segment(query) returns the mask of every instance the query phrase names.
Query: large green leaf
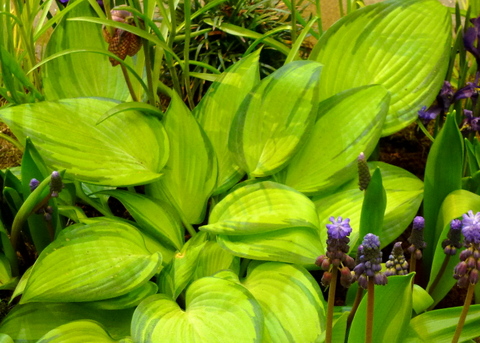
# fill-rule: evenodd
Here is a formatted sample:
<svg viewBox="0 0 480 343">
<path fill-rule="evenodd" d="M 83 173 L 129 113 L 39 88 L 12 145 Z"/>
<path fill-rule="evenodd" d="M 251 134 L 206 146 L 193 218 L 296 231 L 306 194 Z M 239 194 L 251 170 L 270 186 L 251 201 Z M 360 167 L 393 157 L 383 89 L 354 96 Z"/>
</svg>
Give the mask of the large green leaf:
<svg viewBox="0 0 480 343">
<path fill-rule="evenodd" d="M 23 305 L 17 305 L 7 316 L 2 322 L 0 326 L 0 332 L 7 334 L 13 338 L 15 342 L 30 343 L 35 343 L 44 335 L 51 330 L 61 325 L 77 320 L 88 319 L 96 321 L 102 324 L 108 333 L 115 339 L 120 339 L 130 334 L 130 324 L 132 317 L 133 309 L 121 310 L 94 310 L 84 304 L 74 303 L 30 303 Z"/>
<path fill-rule="evenodd" d="M 380 162 L 372 162 L 368 164 L 371 172 L 377 167 L 381 169 L 383 185 L 385 189 L 387 198 L 387 203 L 383 225 L 380 235 L 380 239 L 382 246 L 386 246 L 395 239 L 399 237 L 411 222 L 416 214 L 423 198 L 423 183 L 416 177 L 404 169 Z M 351 246 L 355 246 L 359 238 L 360 217 L 362 206 L 364 199 L 364 193 L 358 189 L 358 178 L 356 178 L 333 194 L 326 196 L 314 198 L 314 200 L 318 213 L 321 227 L 329 223 L 328 218 L 331 216 L 349 218 L 353 230 L 350 236 L 351 242 Z M 327 239 L 325 231 L 322 231 L 323 236 L 322 241 Z"/>
<path fill-rule="evenodd" d="M 88 320 L 79 320 L 62 325 L 50 331 L 40 338 L 36 343 L 83 343 L 87 342 L 106 343 L 122 343 L 133 342 L 129 339 L 123 339 L 119 341 L 112 339 L 109 334 L 105 331 L 103 327 L 96 322 Z"/>
<path fill-rule="evenodd" d="M 135 342 L 149 343 L 154 342 L 180 342 L 184 343 L 195 342 L 223 343 L 234 340 L 238 342 L 262 342 L 263 324 L 263 315 L 260 306 L 251 294 L 241 285 L 237 282 L 223 278 L 213 277 L 204 277 L 191 284 L 186 293 L 185 311 L 167 296 L 160 294 L 152 296 L 141 303 L 134 313 L 132 324 L 132 337 Z M 231 278 L 236 279 L 235 274 L 231 273 Z"/>
<path fill-rule="evenodd" d="M 74 301 L 93 301 L 113 298 L 127 293 L 147 282 L 152 276 L 160 271 L 162 260 L 161 254 L 157 252 L 152 254 L 145 247 L 144 238 L 136 228 L 121 222 L 113 223 L 108 221 L 87 225 L 79 224 L 68 227 L 42 252 L 34 265 L 22 296 L 21 303 L 48 301 L 47 302 L 61 301 L 65 302 Z"/>
<path fill-rule="evenodd" d="M 93 53 L 82 53 L 66 55 L 48 62 L 42 68 L 42 78 L 44 82 L 45 93 L 48 100 L 54 100 L 68 98 L 93 96 L 125 100 L 129 97 L 128 89 L 120 67 L 112 67 L 106 56 Z M 71 11 L 55 29 L 46 47 L 46 57 L 64 50 L 77 48 L 103 50 L 107 51 L 107 45 L 103 37 L 100 26 L 92 23 L 66 20 L 70 18 L 80 16 L 89 16 L 94 15 L 93 10 L 86 0 Z"/>
<path fill-rule="evenodd" d="M 211 85 L 199 105 L 195 108 L 194 113 L 210 140 L 214 148 L 218 161 L 218 176 L 216 193 L 220 193 L 234 184 L 243 176 L 244 172 L 234 161 L 234 157 L 228 147 L 228 137 L 234 116 L 244 99 L 259 81 L 259 66 L 258 62 L 260 50 L 259 50 L 236 63 L 230 68 L 215 82 Z"/>
<path fill-rule="evenodd" d="M 240 258 L 233 255 L 224 249 L 223 250 L 217 242 L 207 241 L 199 255 L 194 275 L 194 280 L 207 276 L 211 276 L 219 271 L 229 269 L 238 274 L 240 269 Z"/>
<path fill-rule="evenodd" d="M 260 177 L 270 175 L 284 167 L 298 149 L 304 135 L 312 124 L 316 116 L 318 101 L 318 87 L 322 66 L 318 63 L 310 61 L 296 61 L 284 66 L 265 78 L 245 100 L 237 113 L 230 132 L 229 147 L 234 153 L 239 164 L 251 177 Z"/>
<path fill-rule="evenodd" d="M 411 321 L 407 333 L 408 335 L 403 342 L 408 343 L 428 342 L 443 343 L 447 343 L 451 342 L 463 307 L 454 307 L 445 309 L 430 311 L 415 317 Z M 480 336 L 480 327 L 478 324 L 480 320 L 480 305 L 474 305 L 470 307 L 460 338 L 460 343 Z"/>
<path fill-rule="evenodd" d="M 388 284 L 385 286 L 375 286 L 374 296 L 375 294 L 373 325 L 373 335 L 372 342 L 379 342 L 402 343 L 408 327 L 412 313 L 412 279 L 415 275 L 413 273 L 403 276 L 392 276 L 388 278 Z M 369 293 L 362 300 L 358 308 L 353 320 L 348 341 L 350 343 L 363 342 L 365 338 L 366 314 L 367 300 Z"/>
<path fill-rule="evenodd" d="M 437 136 L 429 152 L 425 169 L 424 185 L 425 184 L 423 211 L 424 212 L 425 224 L 424 234 L 428 249 L 424 250 L 423 258 L 427 266 L 431 266 L 433 258 L 434 250 L 444 226 L 437 226 L 437 221 L 442 203 L 447 196 L 453 191 L 461 189 L 462 186 L 463 160 L 464 153 L 462 136 L 456 122 L 455 113 L 448 114 L 443 128 Z"/>
<path fill-rule="evenodd" d="M 325 99 L 339 92 L 355 87 L 372 84 L 382 84 L 392 95 L 389 112 L 385 122 L 382 134 L 389 135 L 405 127 L 416 119 L 418 110 L 424 105 L 429 105 L 434 99 L 444 80 L 450 55 L 451 27 L 451 13 L 438 0 L 388 0 L 383 2 L 365 7 L 344 17 L 332 26 L 321 38 L 314 49 L 311 58 L 324 64 L 321 82 L 322 99 Z"/>
<path fill-rule="evenodd" d="M 144 115 L 138 112 L 123 112 L 98 125 L 95 123 L 104 113 L 117 104 L 111 100 L 88 98 L 81 98 L 22 105 L 0 110 L 0 119 L 10 127 L 18 139 L 25 144 L 26 136 L 31 139 L 49 167 L 53 169 L 65 169 L 78 180 L 98 184 L 116 186 L 138 185 L 154 181 L 161 176 L 160 172 L 168 158 L 169 145 L 167 136 L 161 122 L 153 117 Z"/>
<path fill-rule="evenodd" d="M 317 342 L 324 330 L 325 322 L 325 311 L 326 305 L 318 284 L 308 271 L 299 266 L 273 262 L 253 263 L 249 266 L 247 277 L 242 283 L 252 294 L 259 303 L 263 311 L 265 319 L 264 342 L 278 343 L 285 342 Z"/>
<path fill-rule="evenodd" d="M 180 220 L 169 204 L 157 199 L 154 200 L 144 195 L 136 193 L 120 190 L 108 190 L 99 192 L 102 194 L 107 194 L 112 196 L 121 201 L 128 211 L 143 230 L 163 243 L 173 247 L 178 250 L 182 248 L 184 237 L 184 230 Z"/>
<path fill-rule="evenodd" d="M 190 224 L 197 224 L 203 221 L 205 214 L 207 200 L 214 190 L 217 178 L 217 160 L 211 144 L 201 127 L 178 95 L 174 91 L 171 103 L 165 115 L 163 122 L 170 141 L 170 157 L 166 165 L 164 177 L 157 182 L 148 186 L 146 192 L 151 196 L 169 201 L 179 210 Z"/>
<path fill-rule="evenodd" d="M 356 170 L 357 157 L 362 152 L 368 157 L 375 147 L 380 137 L 383 122 L 388 109 L 389 96 L 383 86 L 367 86 L 349 90 L 336 95 L 326 100 L 320 104 L 316 122 L 312 131 L 302 148 L 291 160 L 289 165 L 276 177 L 279 181 L 307 194 L 313 194 L 334 188 L 354 177 Z"/>
</svg>

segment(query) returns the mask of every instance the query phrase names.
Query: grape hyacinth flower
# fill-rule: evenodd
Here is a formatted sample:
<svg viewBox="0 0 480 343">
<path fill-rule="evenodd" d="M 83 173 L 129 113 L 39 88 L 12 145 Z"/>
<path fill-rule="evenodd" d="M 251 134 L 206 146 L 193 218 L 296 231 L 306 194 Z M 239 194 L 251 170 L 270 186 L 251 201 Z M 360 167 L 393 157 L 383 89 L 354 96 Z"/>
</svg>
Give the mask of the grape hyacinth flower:
<svg viewBox="0 0 480 343">
<path fill-rule="evenodd" d="M 30 180 L 29 185 L 30 191 L 32 192 L 37 188 L 40 183 L 37 179 L 34 178 Z"/>
<path fill-rule="evenodd" d="M 371 178 L 370 172 L 368 166 L 365 156 L 363 152 L 361 152 L 358 157 L 357 160 L 358 167 L 359 187 L 360 190 L 366 190 L 370 182 Z"/>
<path fill-rule="evenodd" d="M 413 225 L 410 237 L 409 236 L 408 241 L 411 245 L 406 249 L 410 252 L 411 256 L 410 261 L 410 272 L 415 271 L 416 264 L 416 260 L 420 260 L 422 257 L 422 249 L 426 248 L 426 243 L 424 240 L 423 230 L 425 225 L 425 221 L 423 217 L 419 216 L 416 216 L 413 221 Z"/>
<path fill-rule="evenodd" d="M 386 269 L 385 274 L 386 276 L 397 275 L 407 275 L 409 271 L 409 265 L 405 258 L 404 253 L 401 242 L 396 242 L 393 247 L 391 255 L 389 256 L 389 260 L 385 263 Z"/>
<path fill-rule="evenodd" d="M 442 243 L 442 247 L 446 255 L 455 255 L 457 250 L 461 247 L 461 237 L 462 221 L 457 219 L 453 219 L 450 224 L 450 229 L 447 235 L 447 237 Z"/>
<path fill-rule="evenodd" d="M 359 246 L 357 255 L 358 261 L 357 265 L 354 269 L 354 271 L 360 287 L 367 290 L 368 280 L 373 280 L 373 283 L 377 285 L 385 285 L 388 281 L 385 275 L 381 271 L 382 253 L 380 249 L 380 242 L 378 236 L 369 233 L 365 236 L 361 245 Z"/>
<path fill-rule="evenodd" d="M 54 171 L 51 175 L 50 189 L 50 193 L 51 197 L 58 197 L 58 193 L 60 193 L 64 186 L 62 180 L 62 179 L 58 171 Z"/>
</svg>

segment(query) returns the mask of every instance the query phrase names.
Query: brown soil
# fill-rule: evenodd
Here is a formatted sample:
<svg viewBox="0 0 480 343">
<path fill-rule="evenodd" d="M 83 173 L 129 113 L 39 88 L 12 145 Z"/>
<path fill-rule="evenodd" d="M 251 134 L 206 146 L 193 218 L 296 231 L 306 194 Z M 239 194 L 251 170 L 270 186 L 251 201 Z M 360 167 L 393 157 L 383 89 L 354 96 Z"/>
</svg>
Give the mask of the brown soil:
<svg viewBox="0 0 480 343">
<path fill-rule="evenodd" d="M 5 169 L 9 167 L 19 166 L 21 163 L 22 153 L 13 145 L 9 142 L 4 139 L 0 138 L 0 169 Z M 0 132 L 9 136 L 14 137 L 9 128 L 5 124 L 0 122 Z"/>
</svg>

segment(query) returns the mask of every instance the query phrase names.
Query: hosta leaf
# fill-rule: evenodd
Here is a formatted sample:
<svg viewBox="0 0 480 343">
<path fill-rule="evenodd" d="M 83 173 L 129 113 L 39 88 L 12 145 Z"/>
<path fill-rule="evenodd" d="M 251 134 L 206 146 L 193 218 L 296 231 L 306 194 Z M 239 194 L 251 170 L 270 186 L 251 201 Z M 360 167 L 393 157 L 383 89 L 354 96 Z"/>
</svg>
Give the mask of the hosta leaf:
<svg viewBox="0 0 480 343">
<path fill-rule="evenodd" d="M 266 181 L 245 186 L 237 189 L 228 195 L 215 206 L 209 217 L 209 224 L 200 227 L 201 230 L 219 234 L 234 235 L 257 234 L 292 227 L 306 227 L 316 230 L 319 226 L 314 204 L 304 195 L 292 188 L 274 182 Z"/>
<path fill-rule="evenodd" d="M 375 147 L 380 137 L 383 121 L 388 109 L 389 96 L 386 90 L 381 86 L 367 86 L 349 90 L 336 95 L 326 100 L 319 105 L 319 112 L 312 132 L 299 152 L 294 156 L 286 169 L 281 172 L 277 179 L 281 182 L 307 194 L 313 194 L 337 187 L 352 178 L 356 172 L 356 163 L 358 155 L 362 152 L 368 157 Z"/>
<path fill-rule="evenodd" d="M 218 277 L 205 277 L 191 284 L 186 293 L 185 311 L 167 296 L 160 294 L 152 296 L 141 303 L 135 312 L 132 322 L 132 337 L 135 342 L 147 343 L 152 342 L 180 342 L 185 343 L 194 342 L 225 343 L 233 339 L 237 342 L 262 342 L 263 320 L 262 310 L 251 294 L 241 285 L 237 282 Z"/>
<path fill-rule="evenodd" d="M 141 227 L 146 232 L 160 241 L 179 250 L 182 247 L 184 239 L 184 230 L 179 218 L 169 204 L 157 199 L 153 199 L 141 194 L 119 190 L 107 190 L 99 193 L 110 195 L 121 201 L 126 208 L 135 220 Z"/>
<path fill-rule="evenodd" d="M 0 334 L 0 343 L 14 343 L 13 339 L 9 336 L 5 334 L 1 333 Z"/>
<path fill-rule="evenodd" d="M 163 198 L 174 203 L 183 214 L 188 222 L 192 224 L 201 223 L 205 215 L 206 203 L 213 191 L 216 184 L 217 174 L 217 161 L 211 143 L 196 120 L 182 101 L 174 91 L 172 100 L 163 120 L 171 145 L 170 157 L 166 165 L 164 178 L 149 186 L 146 193 L 156 198 Z"/>
<path fill-rule="evenodd" d="M 355 87 L 372 84 L 382 84 L 392 95 L 389 112 L 384 125 L 382 135 L 389 135 L 405 127 L 416 119 L 418 110 L 425 105 L 430 105 L 443 83 L 450 55 L 451 27 L 451 15 L 448 9 L 436 0 L 389 0 L 376 4 L 367 6 L 344 17 L 336 23 L 321 37 L 310 58 L 325 64 L 321 81 L 321 96 L 325 99 L 339 92 Z"/>
<path fill-rule="evenodd" d="M 399 236 L 412 221 L 418 210 L 422 201 L 423 195 L 423 183 L 416 177 L 404 169 L 380 162 L 370 162 L 369 167 L 371 172 L 378 166 L 382 174 L 383 185 L 385 189 L 387 198 L 387 203 L 383 225 L 380 235 L 380 240 L 382 247 L 387 245 Z M 329 216 L 350 218 L 350 223 L 353 230 L 350 236 L 351 241 L 350 245 L 354 247 L 359 238 L 360 215 L 364 197 L 364 193 L 358 189 L 358 179 L 355 179 L 331 195 L 315 198 L 314 200 L 318 213 L 321 227 L 325 227 L 329 222 Z M 326 232 L 322 231 L 324 235 L 322 241 L 327 239 Z"/>
<path fill-rule="evenodd" d="M 224 249 L 222 249 L 218 243 L 211 241 L 207 241 L 199 255 L 197 264 L 194 275 L 194 280 L 207 276 L 211 276 L 219 271 L 228 269 L 233 271 L 238 274 L 240 267 L 240 259 Z"/>
<path fill-rule="evenodd" d="M 87 342 L 106 343 L 124 343 L 131 342 L 131 340 L 123 340 L 118 341 L 111 338 L 101 325 L 93 321 L 85 320 L 81 320 L 68 323 L 60 326 L 50 331 L 38 340 L 37 343 L 83 343 Z"/>
<path fill-rule="evenodd" d="M 162 260 L 161 254 L 157 252 L 152 254 L 146 249 L 143 236 L 137 229 L 127 224 L 120 222 L 105 221 L 88 225 L 78 224 L 65 228 L 59 235 L 41 254 L 33 267 L 20 303 L 48 301 L 47 302 L 61 301 L 65 302 L 74 301 L 95 301 L 117 297 L 127 293 L 147 282 L 152 276 L 160 271 Z"/>
<path fill-rule="evenodd" d="M 242 59 L 236 63 L 224 73 L 211 85 L 199 105 L 195 108 L 194 113 L 210 140 L 215 151 L 218 161 L 218 176 L 217 185 L 215 193 L 220 193 L 227 189 L 237 182 L 243 176 L 244 172 L 237 164 L 232 153 L 228 148 L 228 137 L 233 119 L 241 103 L 251 90 L 259 81 L 259 64 L 258 62 L 260 50 L 257 51 Z"/>
<path fill-rule="evenodd" d="M 48 62 L 41 69 L 47 100 L 92 96 L 126 100 L 129 96 L 128 89 L 120 67 L 113 68 L 106 56 L 93 53 L 83 53 L 66 55 Z M 94 15 L 93 10 L 88 3 L 84 2 L 71 11 L 55 29 L 46 47 L 46 57 L 63 50 L 76 48 L 89 49 L 97 49 L 107 50 L 107 45 L 103 37 L 100 26 L 92 23 L 66 20 L 69 18 Z"/>
<path fill-rule="evenodd" d="M 123 112 L 98 125 L 96 121 L 104 112 L 116 105 L 113 101 L 89 98 L 81 98 L 22 105 L 3 109 L 0 112 L 0 119 L 8 125 L 20 141 L 24 144 L 26 137 L 30 138 L 49 167 L 53 169 L 67 169 L 69 174 L 75 176 L 78 181 L 113 186 L 137 185 L 154 181 L 161 176 L 160 171 L 164 166 L 168 158 L 168 139 L 161 123 L 156 118 L 144 115 L 138 112 Z"/>
<path fill-rule="evenodd" d="M 302 267 L 283 263 L 269 262 L 265 263 L 253 263 L 249 266 L 247 277 L 242 283 L 252 294 L 262 307 L 265 319 L 264 342 L 278 343 L 285 342 L 317 342 L 324 330 L 326 305 L 318 284 L 308 271 Z"/>
<path fill-rule="evenodd" d="M 130 324 L 132 317 L 133 309 L 121 310 L 98 310 L 92 311 L 92 308 L 84 304 L 74 303 L 31 303 L 23 305 L 18 305 L 13 308 L 2 322 L 0 326 L 0 332 L 7 334 L 13 338 L 16 342 L 22 342 L 35 343 L 44 335 L 51 330 L 59 326 L 73 321 L 85 319 L 93 320 L 99 322 L 114 339 L 120 339 L 130 334 Z"/>
<path fill-rule="evenodd" d="M 285 166 L 298 148 L 302 138 L 312 124 L 316 114 L 318 102 L 318 86 L 322 66 L 318 63 L 310 61 L 296 61 L 282 67 L 263 80 L 249 95 L 245 100 L 237 113 L 230 132 L 229 147 L 234 153 L 239 164 L 251 177 L 261 177 L 270 175 Z"/>
<path fill-rule="evenodd" d="M 150 281 L 142 285 L 123 295 L 117 297 L 98 301 L 85 303 L 89 306 L 95 309 L 114 310 L 118 310 L 136 307 L 139 303 L 149 296 L 158 293 L 158 288 L 156 284 Z"/>
<path fill-rule="evenodd" d="M 401 343 L 406 335 L 406 330 L 408 327 L 412 313 L 412 279 L 414 275 L 413 273 L 403 276 L 392 276 L 388 278 L 388 284 L 385 286 L 375 286 L 375 296 L 373 320 L 373 335 L 372 342 L 382 342 Z M 365 337 L 367 296 L 364 296 L 358 308 L 353 320 L 348 341 L 353 343 L 364 341 Z"/>
</svg>

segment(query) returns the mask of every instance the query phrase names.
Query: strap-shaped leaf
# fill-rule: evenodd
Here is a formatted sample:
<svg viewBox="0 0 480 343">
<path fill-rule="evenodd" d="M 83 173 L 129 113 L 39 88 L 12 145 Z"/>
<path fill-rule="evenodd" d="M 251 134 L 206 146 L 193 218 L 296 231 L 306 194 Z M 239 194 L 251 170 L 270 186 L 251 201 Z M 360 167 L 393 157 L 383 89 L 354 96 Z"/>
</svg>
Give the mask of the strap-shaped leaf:
<svg viewBox="0 0 480 343">
<path fill-rule="evenodd" d="M 228 341 L 262 343 L 263 321 L 263 315 L 260 306 L 250 293 L 241 285 L 237 282 L 218 277 L 205 277 L 191 284 L 186 293 L 185 311 L 167 296 L 160 294 L 152 296 L 141 303 L 134 313 L 132 324 L 132 337 L 135 342 L 151 343 L 158 342 L 180 342 L 184 343 L 197 342 L 224 343 Z M 232 273 L 232 279 L 236 276 Z"/>
<path fill-rule="evenodd" d="M 23 105 L 2 109 L 0 113 L 0 119 L 8 125 L 19 140 L 25 144 L 25 140 L 28 136 L 51 169 L 68 169 L 67 173 L 75 176 L 77 180 L 98 184 L 116 186 L 138 185 L 154 181 L 161 176 L 160 171 L 164 166 L 168 158 L 168 139 L 160 120 L 134 111 L 121 113 L 98 125 L 95 121 L 105 112 L 117 104 L 111 100 L 88 98 L 80 98 Z"/>
<path fill-rule="evenodd" d="M 259 64 L 258 62 L 260 50 L 257 51 L 242 59 L 231 67 L 216 80 L 209 88 L 199 105 L 195 108 L 194 113 L 210 140 L 215 151 L 218 161 L 218 176 L 216 193 L 220 193 L 227 189 L 240 180 L 245 173 L 237 164 L 232 153 L 228 148 L 228 137 L 233 119 L 242 102 L 255 85 L 259 83 Z"/>
<path fill-rule="evenodd" d="M 235 235 L 247 235 L 268 232 L 293 227 L 306 227 L 316 230 L 318 226 L 318 219 L 314 205 L 306 196 L 292 188 L 270 181 L 256 183 L 239 188 L 227 196 L 215 206 L 209 217 L 209 224 L 200 227 L 201 230 L 218 234 Z"/>
<path fill-rule="evenodd" d="M 311 61 L 296 61 L 282 67 L 263 80 L 257 87 L 245 100 L 237 113 L 230 132 L 229 147 L 234 152 L 238 163 L 250 176 L 261 177 L 270 175 L 284 167 L 298 148 L 302 138 L 313 122 L 316 114 L 318 99 L 318 87 L 322 66 L 318 63 Z"/>
<path fill-rule="evenodd" d="M 143 236 L 136 228 L 121 222 L 114 223 L 107 221 L 87 225 L 79 224 L 68 227 L 41 253 L 32 270 L 21 299 L 21 303 L 47 301 L 61 301 L 65 302 L 84 301 L 93 301 L 113 298 L 127 293 L 147 282 L 153 275 L 158 273 L 161 269 L 162 257 L 160 253 L 156 252 L 152 254 L 146 249 Z"/>
<path fill-rule="evenodd" d="M 103 327 L 96 322 L 88 320 L 81 320 L 68 323 L 60 326 L 50 331 L 38 340 L 37 343 L 83 343 L 87 342 L 106 343 L 122 343 L 133 342 L 129 339 L 125 340 L 123 339 L 119 341 L 112 339 L 109 334 L 105 331 Z"/>
<path fill-rule="evenodd" d="M 112 196 L 119 200 L 126 208 L 135 220 L 141 227 L 146 232 L 157 239 L 161 242 L 178 250 L 182 248 L 184 237 L 184 230 L 178 216 L 170 205 L 161 200 L 156 199 L 154 200 L 144 195 L 136 193 L 120 190 L 107 190 L 99 192 L 102 194 L 107 194 Z"/>
<path fill-rule="evenodd" d="M 424 105 L 428 106 L 434 99 L 443 82 L 447 70 L 450 53 L 451 29 L 451 15 L 448 9 L 436 0 L 388 0 L 377 4 L 365 7 L 344 17 L 336 23 L 321 37 L 312 54 L 311 58 L 324 64 L 321 82 L 322 99 L 325 99 L 341 91 L 368 84 L 382 84 L 392 95 L 389 113 L 385 122 L 382 135 L 389 135 L 405 127 L 416 119 L 418 110 Z"/>
<path fill-rule="evenodd" d="M 42 79 L 44 83 L 45 93 L 48 100 L 92 96 L 125 100 L 130 96 L 121 69 L 112 67 L 106 56 L 93 53 L 82 53 L 66 55 L 48 62 L 42 68 Z M 98 25 L 91 23 L 66 20 L 69 18 L 93 15 L 93 11 L 86 1 L 71 11 L 55 29 L 46 47 L 46 57 L 64 50 L 77 48 L 88 49 L 101 49 L 107 51 L 107 45 L 103 37 L 101 29 Z"/>
<path fill-rule="evenodd" d="M 265 319 L 264 341 L 277 343 L 288 342 L 318 342 L 325 326 L 325 311 L 326 305 L 318 284 L 308 271 L 302 267 L 294 265 L 271 262 L 266 263 L 253 263 L 249 265 L 247 277 L 242 283 L 252 294 L 261 306 Z"/>
<path fill-rule="evenodd" d="M 217 160 L 211 143 L 194 117 L 176 93 L 174 91 L 171 103 L 165 115 L 163 122 L 170 141 L 170 157 L 166 165 L 164 178 L 149 186 L 146 193 L 154 197 L 174 202 L 174 206 L 182 212 L 188 222 L 192 224 L 202 223 L 205 215 L 206 203 L 215 188 L 217 177 Z"/>
<path fill-rule="evenodd" d="M 16 342 L 37 342 L 40 338 L 51 330 L 59 326 L 76 320 L 89 319 L 101 323 L 107 332 L 115 339 L 120 339 L 130 335 L 130 324 L 132 317 L 133 309 L 119 310 L 94 310 L 86 304 L 76 303 L 29 303 L 22 305 L 18 305 L 13 308 L 2 322 L 0 326 L 0 332 L 7 334 L 13 338 Z"/>
<path fill-rule="evenodd" d="M 411 223 L 419 208 L 423 198 L 423 185 L 422 181 L 404 169 L 380 162 L 370 162 L 369 167 L 371 172 L 377 167 L 381 169 L 383 185 L 385 189 L 387 198 L 387 204 L 382 229 L 380 235 L 380 239 L 382 246 L 386 246 L 400 235 L 407 227 Z M 315 198 L 314 202 L 317 208 L 321 227 L 325 227 L 329 222 L 328 218 L 331 216 L 349 218 L 353 230 L 350 236 L 351 242 L 350 246 L 355 246 L 359 236 L 360 218 L 362 205 L 364 198 L 364 193 L 358 189 L 358 178 L 356 178 L 333 194 L 327 196 Z M 325 231 L 322 231 L 323 235 L 322 242 L 327 239 Z"/>
<path fill-rule="evenodd" d="M 388 109 L 389 97 L 388 93 L 382 86 L 376 85 L 352 89 L 333 96 L 320 104 L 317 120 L 311 133 L 299 152 L 294 156 L 289 164 L 277 177 L 279 181 L 307 194 L 312 194 L 338 187 L 343 183 L 354 177 L 356 170 L 356 163 L 358 155 L 363 151 L 366 156 L 370 155 L 379 140 L 384 119 Z"/>
</svg>

